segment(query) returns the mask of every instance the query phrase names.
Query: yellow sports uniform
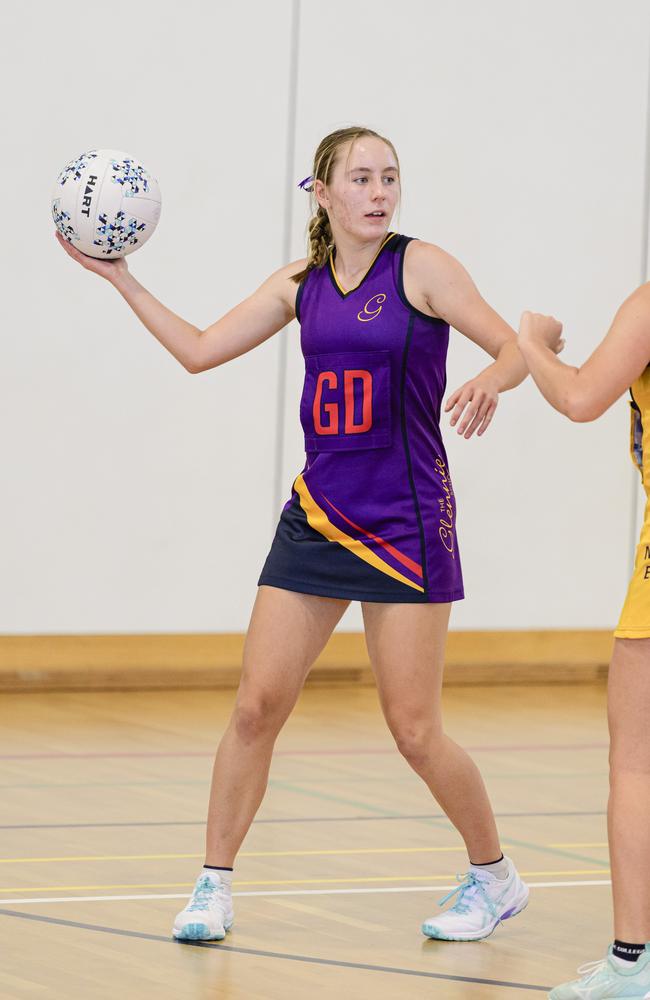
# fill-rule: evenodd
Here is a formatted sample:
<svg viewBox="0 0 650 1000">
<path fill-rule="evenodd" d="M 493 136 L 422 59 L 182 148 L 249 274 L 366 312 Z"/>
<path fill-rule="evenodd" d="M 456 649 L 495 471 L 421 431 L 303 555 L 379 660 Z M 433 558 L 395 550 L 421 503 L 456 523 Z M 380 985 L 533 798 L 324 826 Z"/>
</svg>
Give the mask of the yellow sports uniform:
<svg viewBox="0 0 650 1000">
<path fill-rule="evenodd" d="M 619 638 L 650 638 L 650 366 L 631 386 L 631 437 L 630 448 L 633 461 L 640 471 L 647 498 L 644 522 L 637 551 L 634 570 L 620 619 L 614 634 Z"/>
</svg>

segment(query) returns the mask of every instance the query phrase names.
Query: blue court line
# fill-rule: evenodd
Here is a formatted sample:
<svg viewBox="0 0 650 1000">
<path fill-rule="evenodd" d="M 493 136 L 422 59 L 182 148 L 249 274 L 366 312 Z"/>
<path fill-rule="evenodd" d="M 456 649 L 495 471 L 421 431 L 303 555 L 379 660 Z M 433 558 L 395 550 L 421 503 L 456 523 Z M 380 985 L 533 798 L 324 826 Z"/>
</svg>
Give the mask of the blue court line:
<svg viewBox="0 0 650 1000">
<path fill-rule="evenodd" d="M 392 815 L 392 810 L 382 807 L 360 801 L 356 798 L 349 798 L 311 788 L 303 788 L 299 782 L 289 781 L 281 781 L 276 779 L 273 783 L 276 788 L 296 794 L 308 797 L 316 798 L 322 801 L 331 802 L 365 810 L 370 813 L 380 816 L 385 816 Z M 446 816 L 440 818 L 447 820 Z"/>
<path fill-rule="evenodd" d="M 316 965 L 426 978 L 445 981 L 531 990 L 541 992 L 548 992 L 552 987 L 539 985 L 436 973 L 412 969 L 382 966 L 309 956 L 272 952 L 259 949 L 251 949 L 210 942 L 178 942 L 169 937 L 86 923 L 25 913 L 0 908 L 0 915 L 118 936 L 190 947 L 196 947 L 258 957 L 270 958 Z"/>
<path fill-rule="evenodd" d="M 190 826 L 205 826 L 205 819 L 190 821 L 171 820 L 163 821 L 126 821 L 104 822 L 0 824 L 0 830 L 45 829 L 97 829 L 112 828 Z M 336 816 L 287 817 L 254 819 L 255 825 L 339 822 L 431 820 L 449 820 L 443 812 L 439 814 L 407 814 Z M 603 817 L 607 815 L 603 809 L 592 811 L 527 811 L 494 813 L 496 819 L 513 818 L 587 817 Z"/>
<path fill-rule="evenodd" d="M 385 816 L 391 815 L 391 811 L 361 801 L 327 793 L 311 788 L 304 788 L 297 782 L 275 782 L 276 786 L 290 792 L 350 806 Z M 609 861 L 605 861 L 562 849 L 539 845 L 528 842 L 516 840 L 504 834 L 503 841 L 513 845 L 528 848 L 542 853 L 599 866 L 608 869 Z M 429 818 L 419 821 L 439 828 L 443 825 L 445 828 L 454 829 L 448 817 L 444 816 L 439 818 Z"/>
</svg>

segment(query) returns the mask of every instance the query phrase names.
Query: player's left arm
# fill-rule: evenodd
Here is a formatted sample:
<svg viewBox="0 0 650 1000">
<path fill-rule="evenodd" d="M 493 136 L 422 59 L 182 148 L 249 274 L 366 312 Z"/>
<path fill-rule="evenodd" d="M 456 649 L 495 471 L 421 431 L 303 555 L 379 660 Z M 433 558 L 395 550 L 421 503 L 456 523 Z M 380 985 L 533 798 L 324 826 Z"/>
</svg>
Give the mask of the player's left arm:
<svg viewBox="0 0 650 1000">
<path fill-rule="evenodd" d="M 495 360 L 476 376 L 450 395 L 444 411 L 452 410 L 450 425 L 458 425 L 457 432 L 468 439 L 476 431 L 479 436 L 483 434 L 492 420 L 498 401 L 499 393 L 519 385 L 529 372 L 518 346 L 516 333 L 506 322 L 482 297 L 467 271 L 453 256 L 430 244 L 422 243 L 415 247 L 409 262 L 411 271 L 433 314 L 441 318 L 486 351 Z"/>
</svg>

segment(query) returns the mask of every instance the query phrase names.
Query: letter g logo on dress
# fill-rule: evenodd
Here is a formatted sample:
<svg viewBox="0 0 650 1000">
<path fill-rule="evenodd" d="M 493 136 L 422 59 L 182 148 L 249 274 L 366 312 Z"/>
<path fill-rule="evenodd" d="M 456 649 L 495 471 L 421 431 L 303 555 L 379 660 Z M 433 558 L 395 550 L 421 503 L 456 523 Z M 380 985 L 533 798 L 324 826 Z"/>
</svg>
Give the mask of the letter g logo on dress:
<svg viewBox="0 0 650 1000">
<path fill-rule="evenodd" d="M 378 316 L 381 312 L 383 303 L 385 302 L 387 297 L 385 293 L 380 293 L 371 297 L 364 306 L 363 310 L 359 312 L 357 317 L 359 321 L 368 322 Z"/>
</svg>

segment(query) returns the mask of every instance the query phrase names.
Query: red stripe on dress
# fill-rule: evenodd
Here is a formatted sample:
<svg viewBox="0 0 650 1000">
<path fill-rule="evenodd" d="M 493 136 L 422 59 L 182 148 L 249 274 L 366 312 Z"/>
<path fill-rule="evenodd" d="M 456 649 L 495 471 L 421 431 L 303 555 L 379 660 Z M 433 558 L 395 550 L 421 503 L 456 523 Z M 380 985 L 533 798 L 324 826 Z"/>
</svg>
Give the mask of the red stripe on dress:
<svg viewBox="0 0 650 1000">
<path fill-rule="evenodd" d="M 380 537 L 356 524 L 345 515 L 326 497 L 321 493 L 322 497 L 331 508 L 348 524 L 367 537 L 375 541 L 379 544 L 400 563 L 409 569 L 422 580 L 423 575 L 421 565 L 400 552 L 392 544 L 387 542 Z"/>
</svg>

